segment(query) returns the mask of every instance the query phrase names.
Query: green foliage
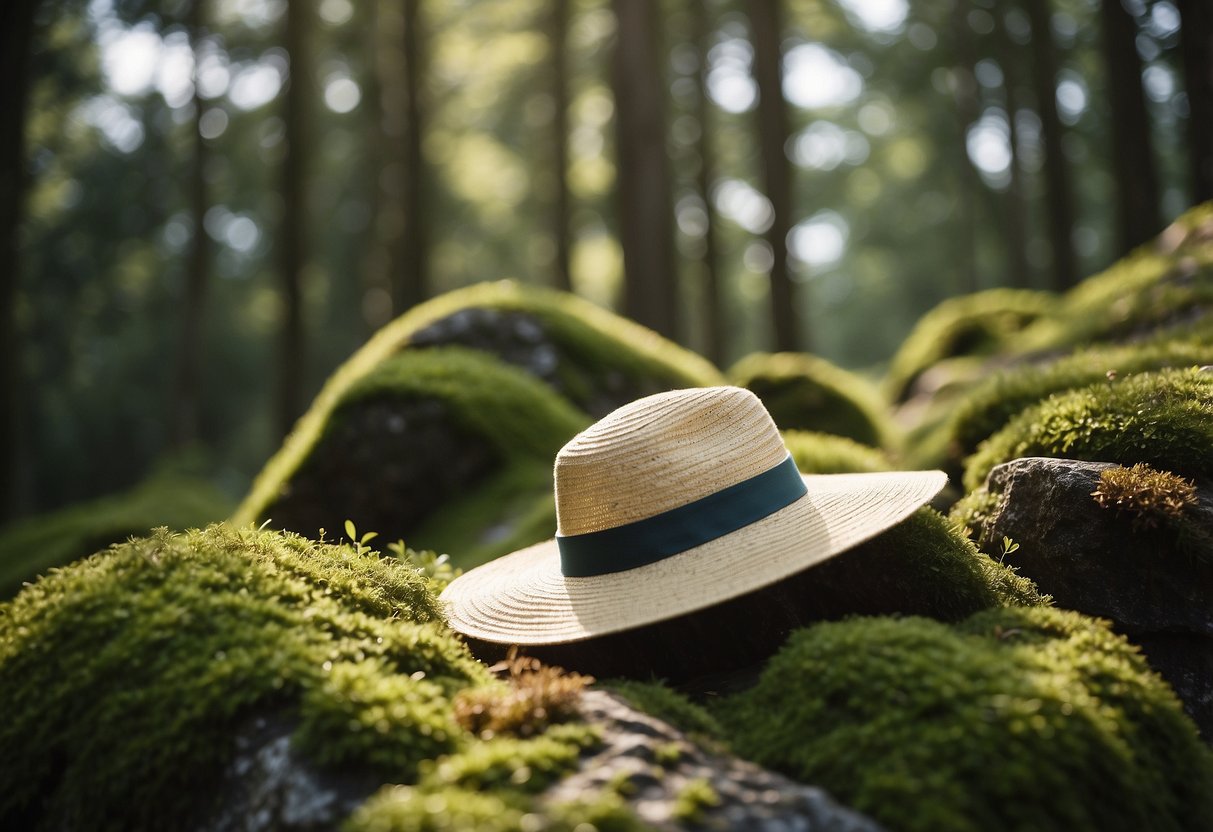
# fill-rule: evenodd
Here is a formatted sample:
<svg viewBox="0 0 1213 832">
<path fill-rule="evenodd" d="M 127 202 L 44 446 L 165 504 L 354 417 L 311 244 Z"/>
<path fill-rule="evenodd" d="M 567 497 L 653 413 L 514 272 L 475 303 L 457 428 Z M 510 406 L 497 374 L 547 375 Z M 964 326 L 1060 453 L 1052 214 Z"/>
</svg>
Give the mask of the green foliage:
<svg viewBox="0 0 1213 832">
<path fill-rule="evenodd" d="M 787 430 L 782 432 L 784 440 L 801 473 L 825 474 L 887 471 L 893 469 L 893 464 L 883 452 L 843 437 L 825 433 L 797 430 Z"/>
<path fill-rule="evenodd" d="M 692 702 L 684 695 L 657 681 L 649 682 L 621 679 L 613 679 L 601 683 L 606 689 L 623 697 L 635 708 L 671 724 L 702 745 L 716 747 L 724 732 L 714 716 L 706 709 Z"/>
<path fill-rule="evenodd" d="M 179 529 L 197 526 L 222 519 L 231 509 L 230 501 L 209 483 L 181 475 L 158 474 L 128 492 L 73 506 L 60 511 L 23 520 L 0 531 L 0 599 L 9 598 L 18 591 L 23 583 L 52 567 L 64 565 L 134 535 L 142 535 L 159 526 Z"/>
<path fill-rule="evenodd" d="M 741 360 L 729 370 L 730 381 L 755 393 L 762 400 L 779 429 L 815 431 L 841 436 L 872 447 L 888 447 L 893 441 L 894 431 L 885 413 L 885 406 L 876 390 L 866 379 L 812 355 L 796 353 L 755 353 Z"/>
<path fill-rule="evenodd" d="M 1019 412 L 1052 394 L 1108 381 L 1143 372 L 1165 368 L 1183 368 L 1213 363 L 1213 349 L 1209 345 L 1213 330 L 1207 326 L 1202 333 L 1179 339 L 1170 337 L 1128 346 L 1088 348 L 1045 365 L 1025 365 L 996 374 L 973 387 L 956 406 L 948 428 L 954 452 L 959 455 L 972 453 L 981 441 L 994 433 Z"/>
<path fill-rule="evenodd" d="M 925 619 L 861 618 L 799 630 L 770 662 L 756 688 L 722 702 L 719 713 L 739 752 L 799 779 L 822 786 L 842 802 L 895 829 L 915 831 L 1046 829 L 1091 830 L 1205 830 L 1213 825 L 1213 761 L 1168 685 L 1151 671 L 1137 650 L 1099 621 L 1055 609 L 1006 608 L 979 613 L 956 627 Z"/>
<path fill-rule="evenodd" d="M 947 358 L 992 354 L 1003 347 L 1028 324 L 1048 314 L 1058 300 L 1050 293 L 1011 289 L 993 289 L 945 300 L 921 318 L 894 355 L 884 381 L 885 394 L 894 401 L 904 398 L 916 378 L 927 369 Z"/>
<path fill-rule="evenodd" d="M 364 762 L 406 777 L 420 757 L 453 747 L 461 733 L 450 725 L 450 697 L 465 687 L 489 683 L 487 674 L 441 623 L 438 607 L 423 578 L 407 565 L 340 546 L 316 544 L 294 535 L 214 526 L 177 535 L 162 530 L 49 574 L 0 609 L 0 741 L 7 752 L 0 764 L 0 825 L 11 828 L 80 828 L 160 829 L 206 810 L 206 794 L 227 761 L 238 726 L 262 709 L 299 707 L 302 721 L 297 740 L 320 759 Z"/>
<path fill-rule="evenodd" d="M 1135 528 L 1154 528 L 1161 524 L 1180 520 L 1189 507 L 1197 503 L 1195 484 L 1169 472 L 1159 471 L 1140 463 L 1127 468 L 1120 466 L 1102 470 L 1099 485 L 1091 495 L 1101 507 L 1131 513 Z"/>
<path fill-rule="evenodd" d="M 967 460 L 963 484 L 970 490 L 978 488 L 996 465 L 1019 457 L 1038 456 L 1112 462 L 1127 465 L 1139 462 L 1184 475 L 1213 477 L 1213 374 L 1196 369 L 1178 370 L 1170 369 L 1105 382 L 1057 394 L 1025 410 L 982 444 L 978 451 Z"/>
</svg>

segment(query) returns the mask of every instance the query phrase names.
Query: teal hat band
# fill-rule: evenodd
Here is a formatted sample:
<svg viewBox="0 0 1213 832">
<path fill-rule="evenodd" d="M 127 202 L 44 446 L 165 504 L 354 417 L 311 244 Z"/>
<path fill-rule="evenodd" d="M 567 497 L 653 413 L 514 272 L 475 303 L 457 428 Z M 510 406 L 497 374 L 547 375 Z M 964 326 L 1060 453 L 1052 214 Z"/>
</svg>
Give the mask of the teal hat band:
<svg viewBox="0 0 1213 832">
<path fill-rule="evenodd" d="M 569 536 L 556 535 L 564 577 L 586 577 L 622 571 L 649 564 L 708 542 L 758 521 L 793 503 L 807 493 L 807 488 L 790 454 L 783 462 L 760 474 L 695 501 L 648 518 L 601 531 Z"/>
</svg>

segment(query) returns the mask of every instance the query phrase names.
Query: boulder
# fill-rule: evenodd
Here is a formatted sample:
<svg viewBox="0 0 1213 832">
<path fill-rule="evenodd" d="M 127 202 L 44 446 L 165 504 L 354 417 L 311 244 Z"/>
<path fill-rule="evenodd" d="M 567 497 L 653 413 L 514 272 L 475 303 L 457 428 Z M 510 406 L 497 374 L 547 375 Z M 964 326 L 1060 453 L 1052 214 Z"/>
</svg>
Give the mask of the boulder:
<svg viewBox="0 0 1213 832">
<path fill-rule="evenodd" d="M 1107 619 L 1145 649 L 1152 665 L 1171 681 L 1207 738 L 1213 739 L 1213 607 L 1213 553 L 1204 544 L 1213 534 L 1213 492 L 1197 485 L 1197 502 L 1183 509 L 1183 527 L 1168 522 L 1148 529 L 1129 512 L 1102 507 L 1092 495 L 1100 487 L 1102 471 L 1120 468 L 1114 464 L 1050 458 L 1024 458 L 998 466 L 989 476 L 985 510 L 973 528 L 984 551 L 999 559 L 1005 537 L 1019 545 L 1005 560 L 1031 579 L 1060 606 Z"/>
</svg>

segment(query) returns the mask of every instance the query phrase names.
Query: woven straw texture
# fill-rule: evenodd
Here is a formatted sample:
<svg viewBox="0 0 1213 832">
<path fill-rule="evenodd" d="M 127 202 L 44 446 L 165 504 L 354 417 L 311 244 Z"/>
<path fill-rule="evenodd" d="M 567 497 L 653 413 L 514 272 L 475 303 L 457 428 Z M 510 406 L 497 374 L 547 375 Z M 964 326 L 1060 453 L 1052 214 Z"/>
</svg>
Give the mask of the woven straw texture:
<svg viewBox="0 0 1213 832">
<path fill-rule="evenodd" d="M 552 539 L 480 566 L 455 580 L 442 595 L 452 627 L 466 635 L 492 642 L 540 645 L 569 642 L 634 628 L 708 607 L 763 587 L 837 555 L 905 519 L 940 490 L 947 479 L 941 471 L 803 476 L 809 493 L 792 504 L 744 528 L 649 565 L 591 577 L 567 578 L 560 573 L 559 549 Z M 556 457 L 555 476 L 559 533 L 566 535 L 583 534 L 627 524 L 682 506 L 764 472 L 783 461 L 788 451 L 762 403 L 750 391 L 726 387 L 673 391 L 641 399 L 615 411 L 571 440 Z"/>
</svg>

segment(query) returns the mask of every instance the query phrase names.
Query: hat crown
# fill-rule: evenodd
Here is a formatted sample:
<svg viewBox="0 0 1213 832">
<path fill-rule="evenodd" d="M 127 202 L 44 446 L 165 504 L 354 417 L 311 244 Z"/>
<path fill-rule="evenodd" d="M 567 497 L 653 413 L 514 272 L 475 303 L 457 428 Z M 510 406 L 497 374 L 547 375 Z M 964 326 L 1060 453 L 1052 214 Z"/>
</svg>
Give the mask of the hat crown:
<svg viewBox="0 0 1213 832">
<path fill-rule="evenodd" d="M 733 386 L 670 391 L 650 396 L 621 407 L 570 440 L 558 454 L 555 463 L 555 491 L 559 534 L 569 536 L 601 531 L 652 517 L 695 501 L 761 474 L 781 463 L 788 456 L 783 440 L 761 401 L 752 392 Z"/>
</svg>

